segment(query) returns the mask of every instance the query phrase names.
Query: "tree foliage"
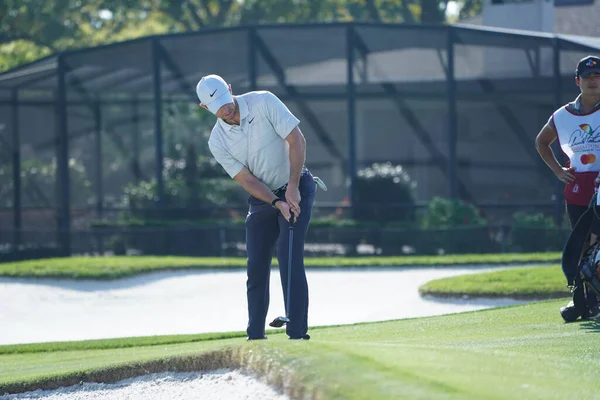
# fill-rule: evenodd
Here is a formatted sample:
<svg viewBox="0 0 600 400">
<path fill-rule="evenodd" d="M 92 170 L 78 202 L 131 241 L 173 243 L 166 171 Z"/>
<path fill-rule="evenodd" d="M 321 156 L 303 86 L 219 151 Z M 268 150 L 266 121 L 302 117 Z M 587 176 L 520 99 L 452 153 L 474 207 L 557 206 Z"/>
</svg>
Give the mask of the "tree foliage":
<svg viewBox="0 0 600 400">
<path fill-rule="evenodd" d="M 129 39 L 149 34 L 192 31 L 210 27 L 230 26 L 244 24 L 321 22 L 344 21 L 361 21 L 406 23 L 445 23 L 448 0 L 207 0 L 2 0 L 0 4 L 0 71 L 5 70 L 56 51 Z M 458 0 L 463 17 L 479 12 L 481 0 Z"/>
</svg>

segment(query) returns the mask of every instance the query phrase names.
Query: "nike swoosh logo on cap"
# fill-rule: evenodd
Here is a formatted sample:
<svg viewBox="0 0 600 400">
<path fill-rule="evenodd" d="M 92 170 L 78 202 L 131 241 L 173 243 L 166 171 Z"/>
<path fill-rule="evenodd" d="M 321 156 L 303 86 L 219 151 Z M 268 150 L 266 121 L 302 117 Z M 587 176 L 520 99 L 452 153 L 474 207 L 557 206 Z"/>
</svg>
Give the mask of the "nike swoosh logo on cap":
<svg viewBox="0 0 600 400">
<path fill-rule="evenodd" d="M 210 93 L 210 97 L 213 97 L 217 90 L 216 88 L 215 90 L 211 95 Z"/>
</svg>

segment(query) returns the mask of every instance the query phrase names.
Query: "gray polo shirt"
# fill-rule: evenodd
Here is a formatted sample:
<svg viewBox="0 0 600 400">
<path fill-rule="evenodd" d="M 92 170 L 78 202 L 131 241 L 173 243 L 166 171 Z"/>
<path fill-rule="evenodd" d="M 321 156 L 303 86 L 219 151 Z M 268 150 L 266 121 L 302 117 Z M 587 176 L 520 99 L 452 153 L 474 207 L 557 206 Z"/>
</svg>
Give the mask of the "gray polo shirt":
<svg viewBox="0 0 600 400">
<path fill-rule="evenodd" d="M 240 114 L 240 125 L 230 125 L 219 118 L 212 130 L 208 143 L 210 151 L 219 164 L 223 167 L 230 177 L 234 178 L 245 165 L 251 173 L 263 182 L 272 190 L 278 189 L 289 181 L 290 173 L 289 146 L 285 139 L 300 122 L 274 94 L 268 91 L 256 91 L 236 96 Z"/>
</svg>

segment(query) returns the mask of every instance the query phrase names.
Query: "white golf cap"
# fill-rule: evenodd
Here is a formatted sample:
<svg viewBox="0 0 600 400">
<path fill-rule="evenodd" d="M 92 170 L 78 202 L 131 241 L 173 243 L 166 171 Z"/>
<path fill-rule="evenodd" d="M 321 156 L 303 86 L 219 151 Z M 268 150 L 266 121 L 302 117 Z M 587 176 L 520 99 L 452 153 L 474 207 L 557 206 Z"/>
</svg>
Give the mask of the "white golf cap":
<svg viewBox="0 0 600 400">
<path fill-rule="evenodd" d="M 198 84 L 197 83 L 196 92 L 201 104 L 205 105 L 214 115 L 223 105 L 234 102 L 233 97 L 230 92 L 227 84 L 224 79 L 217 75 L 212 74 L 202 77 Z"/>
</svg>

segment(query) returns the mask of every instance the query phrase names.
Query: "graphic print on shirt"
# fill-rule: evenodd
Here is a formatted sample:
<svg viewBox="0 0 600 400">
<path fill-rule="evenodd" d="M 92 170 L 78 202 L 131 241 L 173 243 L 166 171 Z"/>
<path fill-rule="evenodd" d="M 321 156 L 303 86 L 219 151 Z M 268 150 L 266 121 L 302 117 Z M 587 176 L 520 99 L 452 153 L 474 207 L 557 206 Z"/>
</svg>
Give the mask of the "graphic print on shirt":
<svg viewBox="0 0 600 400">
<path fill-rule="evenodd" d="M 596 161 L 597 157 L 594 153 L 600 150 L 600 126 L 593 128 L 588 124 L 583 123 L 579 125 L 572 133 L 568 143 L 573 152 L 579 155 L 579 160 L 583 165 L 592 164 Z"/>
<path fill-rule="evenodd" d="M 578 152 L 589 150 L 595 150 L 600 149 L 600 126 L 593 128 L 588 124 L 580 124 L 572 133 L 570 137 L 569 144 L 573 151 Z"/>
</svg>

